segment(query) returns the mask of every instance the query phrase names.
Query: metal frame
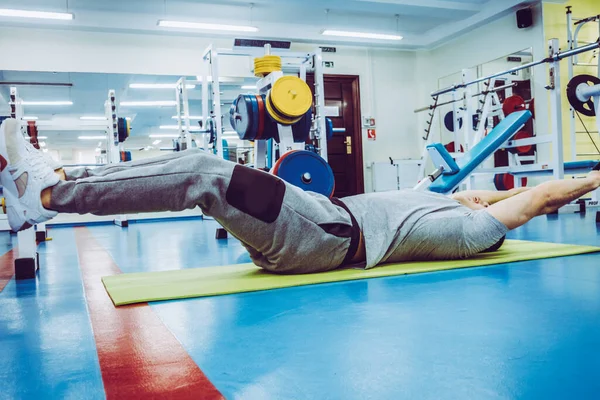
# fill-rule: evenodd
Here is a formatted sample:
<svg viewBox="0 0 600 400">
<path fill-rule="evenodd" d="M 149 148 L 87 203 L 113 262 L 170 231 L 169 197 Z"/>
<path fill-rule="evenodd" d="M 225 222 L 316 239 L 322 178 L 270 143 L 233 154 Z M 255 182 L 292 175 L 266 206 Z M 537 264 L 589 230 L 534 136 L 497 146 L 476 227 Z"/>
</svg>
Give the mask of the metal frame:
<svg viewBox="0 0 600 400">
<path fill-rule="evenodd" d="M 549 83 L 546 89 L 550 91 L 550 101 L 551 109 L 555 111 L 551 113 L 551 124 L 552 134 L 532 138 L 509 141 L 501 148 L 509 148 L 529 144 L 552 143 L 552 162 L 521 166 L 518 157 L 509 158 L 509 167 L 503 167 L 488 169 L 478 167 L 471 177 L 471 183 L 475 174 L 489 174 L 507 172 L 512 172 L 524 175 L 552 171 L 553 179 L 564 179 L 564 171 L 563 140 L 562 129 L 562 98 L 560 76 L 560 61 L 565 58 L 573 57 L 578 54 L 600 48 L 600 39 L 594 43 L 561 52 L 558 39 L 550 39 L 548 43 L 548 56 L 544 59 L 525 64 L 517 67 L 481 78 L 465 81 L 466 75 L 463 71 L 463 82 L 431 93 L 436 103 L 439 96 L 443 94 L 452 93 L 454 97 L 455 113 L 456 119 L 456 103 L 461 100 L 468 99 L 472 97 L 468 90 L 471 85 L 486 81 L 491 82 L 495 79 L 524 69 L 543 64 L 549 64 Z M 600 88 L 594 86 L 580 91 L 582 96 L 598 95 L 596 105 L 598 115 L 600 115 Z M 424 178 L 414 189 L 421 190 L 429 186 L 429 184 L 439 176 L 439 165 L 434 173 Z M 462 98 L 457 98 L 458 89 L 465 89 Z M 467 101 L 461 111 L 469 111 L 469 105 Z M 520 185 L 520 179 L 515 179 L 516 188 Z M 467 119 L 462 125 L 471 125 Z M 597 118 L 598 128 L 600 132 L 600 123 Z M 423 157 L 427 156 L 425 149 Z M 468 128 L 464 130 L 466 136 Z M 423 111 L 419 109 L 414 112 Z"/>
<path fill-rule="evenodd" d="M 567 31 L 568 49 L 571 50 L 578 47 L 580 42 L 579 37 L 580 30 L 587 24 L 591 22 L 596 22 L 598 25 L 599 35 L 600 37 L 600 15 L 598 15 L 586 18 L 574 18 L 572 14 L 572 6 L 567 6 L 566 9 Z M 575 110 L 570 106 L 569 125 L 570 132 L 571 158 L 572 160 L 576 160 L 578 156 L 584 156 L 586 155 L 577 153 L 577 136 L 576 125 Z M 568 77 L 569 81 L 575 76 L 574 69 L 575 66 L 598 66 L 598 76 L 600 76 L 600 61 L 597 65 L 585 63 L 579 63 L 578 55 L 575 55 L 572 60 L 568 64 Z M 600 52 L 598 55 L 598 59 L 600 59 Z M 573 26 L 576 29 L 573 31 Z"/>
<path fill-rule="evenodd" d="M 306 75 L 309 71 L 314 72 L 315 82 L 315 112 L 314 117 L 316 128 L 312 133 L 314 138 L 318 141 L 317 149 L 321 157 L 327 160 L 327 150 L 324 89 L 323 66 L 321 49 L 317 49 L 311 53 L 274 50 L 268 44 L 263 48 L 249 48 L 241 50 L 235 49 L 217 49 L 209 45 L 203 54 L 203 58 L 205 66 L 202 77 L 203 93 L 208 93 L 210 85 L 212 96 L 212 111 L 217 124 L 217 139 L 218 143 L 217 154 L 222 155 L 220 94 L 219 89 L 219 56 L 228 56 L 259 57 L 269 54 L 280 56 L 282 60 L 282 71 L 272 73 L 258 82 L 257 89 L 261 95 L 271 88 L 275 81 L 283 76 L 287 72 L 297 73 L 301 79 L 306 80 Z M 271 168 L 275 161 L 274 141 L 254 141 L 254 164 L 256 168 Z M 277 124 L 280 138 L 279 146 L 281 155 L 290 150 L 305 148 L 303 143 L 294 143 L 291 127 Z M 208 119 L 210 111 L 203 103 L 203 117 Z"/>
<path fill-rule="evenodd" d="M 178 140 L 179 140 L 180 149 L 188 149 L 192 148 L 192 141 L 190 121 L 189 100 L 187 86 L 187 79 L 183 77 L 177 81 L 175 89 L 177 116 L 177 121 L 179 136 Z M 183 146 L 184 142 L 186 146 Z"/>
<path fill-rule="evenodd" d="M 433 97 L 452 92 L 458 89 L 489 80 L 490 79 L 499 77 L 533 67 L 539 65 L 559 61 L 565 58 L 572 57 L 579 54 L 596 49 L 600 47 L 600 41 L 599 41 L 583 46 L 562 52 L 559 51 L 544 59 L 532 62 L 497 73 L 480 78 L 460 84 L 457 84 L 432 92 L 431 95 Z"/>
</svg>

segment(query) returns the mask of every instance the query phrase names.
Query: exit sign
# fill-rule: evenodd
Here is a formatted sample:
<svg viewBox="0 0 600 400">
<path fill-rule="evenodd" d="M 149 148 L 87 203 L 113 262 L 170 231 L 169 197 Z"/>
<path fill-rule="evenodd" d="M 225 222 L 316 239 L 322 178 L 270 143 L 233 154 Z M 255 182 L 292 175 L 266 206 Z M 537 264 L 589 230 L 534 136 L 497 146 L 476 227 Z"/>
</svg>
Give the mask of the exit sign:
<svg viewBox="0 0 600 400">
<path fill-rule="evenodd" d="M 323 61 L 323 66 L 326 68 L 334 68 L 334 62 L 332 61 Z"/>
</svg>

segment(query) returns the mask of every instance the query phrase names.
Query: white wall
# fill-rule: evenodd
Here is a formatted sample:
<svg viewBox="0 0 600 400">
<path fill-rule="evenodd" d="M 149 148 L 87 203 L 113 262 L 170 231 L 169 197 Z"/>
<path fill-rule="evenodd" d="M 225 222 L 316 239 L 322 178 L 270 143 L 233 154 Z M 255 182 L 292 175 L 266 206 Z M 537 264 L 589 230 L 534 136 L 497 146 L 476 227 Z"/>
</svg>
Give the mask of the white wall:
<svg viewBox="0 0 600 400">
<path fill-rule="evenodd" d="M 377 137 L 375 141 L 367 140 L 366 129 L 362 131 L 363 145 L 363 157 L 365 166 L 365 189 L 368 193 L 372 189 L 370 165 L 374 162 L 386 161 L 391 157 L 395 159 L 400 158 L 416 158 L 420 157 L 419 145 L 416 132 L 416 120 L 412 112 L 413 104 L 412 96 L 417 89 L 417 83 L 415 79 L 416 69 L 416 53 L 408 52 L 362 49 L 338 49 L 338 53 L 333 54 L 329 53 L 324 54 L 324 60 L 334 61 L 334 68 L 328 68 L 324 73 L 333 74 L 339 74 L 358 75 L 360 80 L 361 104 L 362 116 L 375 118 Z"/>
<path fill-rule="evenodd" d="M 202 71 L 202 52 L 211 43 L 218 47 L 231 47 L 231 40 L 214 40 L 198 37 L 177 37 L 153 35 L 22 28 L 0 28 L 0 54 L 21 54 L 19 57 L 0 57 L 0 70 L 117 73 L 165 75 L 196 75 Z M 334 68 L 327 69 L 325 73 L 356 75 L 360 77 L 362 115 L 377 118 L 377 141 L 366 141 L 366 130 L 363 137 L 365 172 L 365 188 L 368 192 L 371 187 L 368 165 L 375 161 L 385 161 L 390 157 L 399 158 L 418 157 L 420 153 L 417 146 L 416 121 L 412 112 L 414 93 L 418 92 L 415 78 L 417 53 L 386 50 L 370 50 L 362 48 L 339 48 L 336 54 L 325 54 L 324 60 L 334 61 Z M 225 76 L 251 76 L 249 61 L 239 58 L 223 57 L 220 64 L 220 75 Z M 294 46 L 293 50 L 310 50 L 310 45 Z M 23 49 L 36 57 L 24 57 Z"/>
</svg>

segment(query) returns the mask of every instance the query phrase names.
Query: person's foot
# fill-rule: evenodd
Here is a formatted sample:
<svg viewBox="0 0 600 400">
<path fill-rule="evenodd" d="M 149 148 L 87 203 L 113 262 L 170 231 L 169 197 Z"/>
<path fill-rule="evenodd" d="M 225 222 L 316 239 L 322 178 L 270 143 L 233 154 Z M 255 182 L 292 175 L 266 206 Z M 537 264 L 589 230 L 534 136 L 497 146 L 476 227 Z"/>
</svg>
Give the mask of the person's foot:
<svg viewBox="0 0 600 400">
<path fill-rule="evenodd" d="M 32 152 L 39 153 L 42 157 L 45 163 L 54 171 L 55 171 L 59 170 L 63 168 L 62 164 L 55 160 L 50 156 L 41 151 L 33 146 L 30 142 L 23 137 L 23 139 L 26 149 L 30 152 Z"/>
<path fill-rule="evenodd" d="M 8 220 L 12 230 L 17 231 L 26 229 L 35 224 L 45 222 L 58 214 L 44 208 L 41 201 L 41 193 L 44 189 L 56 185 L 59 181 L 59 177 L 55 174 L 53 169 L 47 165 L 41 152 L 37 151 L 33 152 L 28 150 L 24 139 L 19 131 L 17 121 L 8 118 L 0 128 L 0 177 L 4 190 Z"/>
</svg>

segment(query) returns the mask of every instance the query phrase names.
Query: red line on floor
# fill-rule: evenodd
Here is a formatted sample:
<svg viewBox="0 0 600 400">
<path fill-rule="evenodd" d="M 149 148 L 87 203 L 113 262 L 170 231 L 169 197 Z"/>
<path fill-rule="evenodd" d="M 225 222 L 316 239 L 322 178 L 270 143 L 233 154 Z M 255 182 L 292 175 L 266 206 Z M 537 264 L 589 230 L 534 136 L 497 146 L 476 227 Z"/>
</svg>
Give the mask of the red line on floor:
<svg viewBox="0 0 600 400">
<path fill-rule="evenodd" d="M 16 253 L 16 249 L 12 249 L 0 257 L 0 293 L 12 278 L 14 274 L 14 257 Z"/>
<path fill-rule="evenodd" d="M 87 228 L 76 228 L 76 240 L 83 283 L 98 354 L 101 371 L 107 399 L 126 398 L 212 399 L 223 399 L 222 395 L 208 379 L 177 340 L 147 303 L 121 307 L 114 306 L 101 281 L 102 276 L 121 274 L 120 270 L 110 255 L 94 237 Z"/>
</svg>

